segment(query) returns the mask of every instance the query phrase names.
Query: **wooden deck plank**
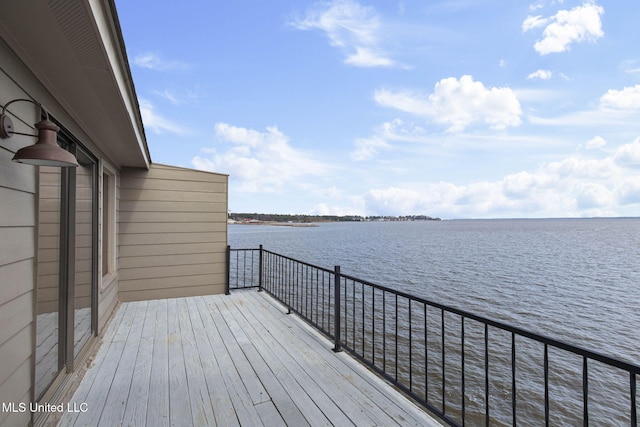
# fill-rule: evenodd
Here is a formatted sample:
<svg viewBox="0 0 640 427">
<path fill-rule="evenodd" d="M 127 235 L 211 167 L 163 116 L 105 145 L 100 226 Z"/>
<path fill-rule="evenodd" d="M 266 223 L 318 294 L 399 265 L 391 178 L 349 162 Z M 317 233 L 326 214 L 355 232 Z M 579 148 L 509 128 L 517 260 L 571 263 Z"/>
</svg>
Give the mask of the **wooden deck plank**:
<svg viewBox="0 0 640 427">
<path fill-rule="evenodd" d="M 122 353 L 110 387 L 107 396 L 103 412 L 98 425 L 105 426 L 110 426 L 117 425 L 123 417 L 126 406 L 129 399 L 129 394 L 138 357 L 138 350 L 140 346 L 141 337 L 148 303 L 144 301 L 132 304 L 134 310 L 132 324 L 126 339 Z"/>
<path fill-rule="evenodd" d="M 202 341 L 206 341 L 209 345 L 205 346 L 206 352 L 203 356 L 204 360 L 209 357 L 214 361 L 221 376 L 223 383 L 219 383 L 216 387 L 210 387 L 210 392 L 214 401 L 214 409 L 219 408 L 216 412 L 216 420 L 220 419 L 219 413 L 225 414 L 230 408 L 227 407 L 225 399 L 230 400 L 237 422 L 241 425 L 261 426 L 258 408 L 259 403 L 255 405 L 247 388 L 234 363 L 234 359 L 227 348 L 218 330 L 217 325 L 212 316 L 212 309 L 206 302 L 207 297 L 195 298 L 195 301 L 204 332 Z M 262 391 L 259 395 L 261 403 L 268 402 L 268 396 L 254 372 L 255 380 L 250 382 Z M 219 391 L 223 387 L 227 388 L 226 394 Z M 210 380 L 215 380 L 216 375 Z"/>
<path fill-rule="evenodd" d="M 185 301 L 187 305 L 188 312 L 195 337 L 196 347 L 197 353 L 200 357 L 202 372 L 202 376 L 206 384 L 206 400 L 211 404 L 215 424 L 219 426 L 239 426 L 240 424 L 230 393 L 230 387 L 225 383 L 224 376 L 219 366 L 218 357 L 222 357 L 222 353 L 226 353 L 226 349 L 220 349 L 218 355 L 214 351 L 209 340 L 207 332 L 207 328 L 203 322 L 201 314 L 197 302 L 202 300 L 202 298 L 187 298 Z"/>
<path fill-rule="evenodd" d="M 335 371 L 328 362 L 314 353 L 318 351 L 331 353 L 331 346 L 327 346 L 313 350 L 302 348 L 296 344 L 285 346 L 273 346 L 274 352 L 278 359 L 287 360 L 287 368 L 313 400 L 334 424 L 341 425 L 348 425 L 365 423 L 371 425 L 383 425 L 388 421 L 386 415 L 379 408 L 373 407 L 368 401 L 363 405 L 359 401 L 364 399 L 358 391 L 354 391 L 348 378 Z M 260 307 L 258 301 L 256 305 L 257 309 L 242 312 L 246 323 L 255 329 L 261 325 L 256 319 L 274 315 L 284 317 L 284 321 L 290 321 L 284 313 L 274 312 L 275 308 Z M 269 327 L 257 332 L 267 346 L 271 342 L 293 343 L 298 338 L 278 328 Z M 269 311 L 260 311 L 265 309 Z"/>
<path fill-rule="evenodd" d="M 349 370 L 339 370 L 334 367 L 337 355 L 332 352 L 330 343 L 328 341 L 323 345 L 313 348 L 299 345 L 283 347 L 290 355 L 293 360 L 301 361 L 296 378 L 305 375 L 309 372 L 314 372 L 310 379 L 330 401 L 326 403 L 328 410 L 337 409 L 343 412 L 343 417 L 347 418 L 347 423 L 377 425 L 389 425 L 388 414 L 359 390 L 353 387 L 353 373 Z M 300 337 L 289 328 L 269 328 L 274 340 L 285 342 L 300 342 Z M 261 305 L 262 301 L 256 301 L 256 307 L 246 314 L 249 323 L 253 323 L 257 317 L 268 315 L 276 307 Z M 289 319 L 282 313 L 280 321 L 290 323 L 293 319 Z M 323 353 L 327 358 L 322 357 Z"/>
<path fill-rule="evenodd" d="M 315 425 L 329 425 L 334 424 L 344 426 L 351 424 L 349 420 L 340 409 L 318 385 L 311 378 L 308 372 L 298 364 L 298 360 L 285 350 L 283 346 L 272 344 L 279 341 L 272 336 L 270 328 L 265 328 L 262 323 L 252 323 L 253 317 L 246 318 L 244 313 L 240 312 L 239 307 L 234 304 L 240 300 L 225 299 L 224 301 L 229 309 L 230 317 L 235 318 L 237 323 L 236 327 L 241 328 L 257 351 L 266 359 L 271 360 L 270 366 L 273 371 L 277 372 L 276 376 L 310 424 Z"/>
<path fill-rule="evenodd" d="M 143 425 L 146 421 L 146 417 L 150 390 L 151 370 L 153 354 L 153 345 L 158 305 L 156 300 L 152 300 L 147 303 L 145 316 L 143 323 L 140 339 L 138 354 L 135 364 L 131 383 L 131 387 L 124 412 L 122 425 L 132 426 Z"/>
<path fill-rule="evenodd" d="M 306 418 L 294 401 L 298 396 L 288 393 L 277 374 L 279 374 L 281 369 L 279 366 L 275 369 L 271 367 L 256 348 L 252 344 L 246 335 L 236 323 L 226 318 L 233 314 L 226 305 L 220 304 L 218 307 L 233 336 L 239 345 L 264 386 L 287 425 L 298 426 L 306 426 L 310 425 Z M 279 365 L 278 361 L 269 358 L 269 362 Z"/>
<path fill-rule="evenodd" d="M 157 305 L 156 310 L 155 327 L 153 343 L 149 389 L 146 417 L 146 425 L 153 426 L 169 426 L 170 422 L 169 385 L 169 361 L 168 338 L 168 300 L 157 300 L 154 305 Z"/>
<path fill-rule="evenodd" d="M 171 425 L 182 425 L 189 426 L 193 425 L 191 406 L 190 401 L 183 349 L 183 338 L 181 333 L 178 315 L 178 299 L 168 299 L 168 306 L 167 316 L 168 324 L 168 335 L 167 339 L 168 345 L 169 377 L 169 412 Z"/>
<path fill-rule="evenodd" d="M 253 367 L 227 326 L 223 316 L 215 302 L 220 300 L 218 296 L 212 296 L 210 297 L 204 297 L 205 302 L 209 310 L 209 314 L 213 320 L 214 326 L 219 334 L 221 339 L 221 345 L 226 347 L 233 363 L 248 392 L 252 402 L 256 404 L 271 400 L 261 381 L 257 376 Z"/>
<path fill-rule="evenodd" d="M 273 318 L 285 327 L 270 329 L 275 333 L 281 334 L 275 338 L 281 340 L 301 340 L 304 345 L 288 346 L 289 350 L 296 353 L 315 369 L 323 366 L 329 369 L 324 375 L 316 378 L 327 378 L 331 381 L 328 393 L 334 388 L 338 387 L 349 396 L 345 400 L 338 398 L 339 402 L 349 402 L 342 409 L 347 409 L 349 404 L 358 403 L 370 417 L 377 413 L 378 421 L 391 418 L 396 424 L 421 426 L 425 424 L 425 413 L 412 403 L 408 401 L 381 379 L 373 374 L 346 353 L 336 353 L 325 351 L 332 347 L 332 343 L 319 333 L 301 320 L 293 317 L 301 327 L 292 329 L 287 315 Z M 246 298 L 252 300 L 252 310 L 246 311 L 246 315 L 254 318 L 248 322 L 253 323 L 261 316 L 266 316 L 271 309 L 279 304 L 269 297 L 265 297 L 258 293 L 247 293 Z M 336 378 L 348 378 L 348 384 L 337 382 Z M 339 358 L 343 363 L 336 363 L 335 357 Z M 326 362 L 320 364 L 319 358 Z M 283 332 L 291 337 L 282 336 Z M 285 309 L 281 307 L 284 313 Z"/>
<path fill-rule="evenodd" d="M 191 408 L 191 417 L 195 426 L 203 426 L 216 425 L 213 407 L 205 377 L 211 373 L 204 368 L 209 366 L 202 359 L 196 341 L 197 339 L 195 333 L 202 334 L 201 330 L 195 331 L 188 312 L 187 298 L 177 298 L 178 317 L 180 328 L 180 332 L 182 339 L 182 347 L 184 358 L 186 378 L 188 385 L 188 395 Z"/>
<path fill-rule="evenodd" d="M 131 425 L 142 426 L 195 425 L 242 426 L 391 425 L 440 426 L 434 420 L 344 353 L 334 354 L 329 341 L 296 317 L 285 315 L 282 307 L 266 294 L 253 291 L 238 291 L 229 296 L 206 296 L 121 304 L 103 339 L 103 344 L 73 398 L 72 403 L 87 403 L 89 412 L 65 414 L 60 425 Z"/>
<path fill-rule="evenodd" d="M 92 367 L 88 370 L 72 400 L 77 403 L 87 403 L 88 412 L 66 413 L 62 420 L 60 425 L 93 425 L 98 425 L 100 417 L 104 408 L 105 398 L 115 375 L 133 319 L 132 314 L 135 310 L 135 306 L 131 305 L 121 306 L 111 326 L 113 333 L 108 332 L 103 338 L 103 344 L 94 361 Z"/>
</svg>

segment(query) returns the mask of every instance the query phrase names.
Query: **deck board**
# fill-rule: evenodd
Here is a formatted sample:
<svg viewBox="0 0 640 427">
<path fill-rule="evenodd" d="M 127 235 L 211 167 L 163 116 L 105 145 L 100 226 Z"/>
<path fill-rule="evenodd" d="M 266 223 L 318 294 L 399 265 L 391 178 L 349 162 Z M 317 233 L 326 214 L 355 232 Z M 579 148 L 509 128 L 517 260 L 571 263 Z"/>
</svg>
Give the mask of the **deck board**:
<svg viewBox="0 0 640 427">
<path fill-rule="evenodd" d="M 268 295 L 254 291 L 238 291 L 229 296 L 206 296 L 121 304 L 103 339 L 101 347 L 72 399 L 73 404 L 87 403 L 87 413 L 66 413 L 59 425 L 212 426 L 246 426 L 397 425 L 440 426 L 431 417 L 345 354 L 331 352 L 331 343 L 295 316 L 289 314 Z"/>
</svg>

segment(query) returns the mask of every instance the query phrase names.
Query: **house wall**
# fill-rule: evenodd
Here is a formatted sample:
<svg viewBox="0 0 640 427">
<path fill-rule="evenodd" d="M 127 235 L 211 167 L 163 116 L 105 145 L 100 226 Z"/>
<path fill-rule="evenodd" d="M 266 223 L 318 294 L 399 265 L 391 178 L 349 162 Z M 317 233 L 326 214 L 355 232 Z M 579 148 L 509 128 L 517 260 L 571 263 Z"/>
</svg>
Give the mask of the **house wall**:
<svg viewBox="0 0 640 427">
<path fill-rule="evenodd" d="M 225 288 L 227 229 L 227 195 L 228 175 L 218 174 L 155 164 L 148 171 L 126 168 L 121 172 L 119 223 L 119 294 L 122 301 L 153 299 L 223 293 Z"/>
<path fill-rule="evenodd" d="M 36 314 L 50 313 L 57 310 L 56 304 L 59 261 L 59 225 L 60 169 L 34 166 L 16 163 L 11 160 L 17 150 L 36 141 L 28 136 L 15 135 L 8 139 L 0 139 L 0 375 L 0 404 L 32 403 L 34 396 Z M 43 87 L 24 64 L 0 37 L 0 106 L 14 99 L 36 99 L 44 104 L 51 115 L 57 119 L 99 159 L 101 166 L 113 164 Z M 99 328 L 107 321 L 117 303 L 118 293 L 117 273 L 101 279 L 98 296 Z M 17 132 L 35 134 L 34 123 L 40 120 L 37 106 L 26 102 L 18 102 L 10 105 L 11 117 Z M 31 412 L 9 412 L 0 410 L 0 425 L 28 425 L 31 419 Z M 86 241 L 86 232 L 81 225 L 77 242 L 81 245 Z M 87 266 L 79 263 L 79 276 L 86 279 Z M 88 302 L 86 289 L 81 292 L 79 304 Z M 110 165 L 110 170 L 115 174 L 116 192 L 118 168 Z M 117 238 L 114 230 L 113 240 Z"/>
<path fill-rule="evenodd" d="M 35 266 L 36 254 L 36 210 L 37 168 L 12 162 L 12 156 L 24 144 L 19 138 L 0 140 L 0 326 L 0 402 L 30 402 L 31 390 L 33 342 L 32 329 L 34 318 L 34 296 L 36 276 Z M 6 73 L 0 72 L 0 101 L 3 105 L 7 100 L 23 97 L 24 94 L 9 77 Z M 30 418 L 30 413 L 16 414 L 0 411 L 0 425 L 26 425 Z M 34 107 L 26 103 L 13 109 L 22 118 L 34 124 L 36 116 Z M 31 131 L 26 124 L 18 120 L 13 120 L 16 130 L 20 132 Z M 4 53 L 0 43 L 0 56 Z"/>
</svg>

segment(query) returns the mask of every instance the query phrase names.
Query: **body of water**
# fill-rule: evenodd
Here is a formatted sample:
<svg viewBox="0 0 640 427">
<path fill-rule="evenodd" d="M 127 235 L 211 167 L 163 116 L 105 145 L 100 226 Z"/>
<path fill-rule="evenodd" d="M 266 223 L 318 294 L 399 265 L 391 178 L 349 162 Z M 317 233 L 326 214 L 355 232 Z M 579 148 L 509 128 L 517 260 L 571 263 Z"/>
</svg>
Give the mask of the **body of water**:
<svg viewBox="0 0 640 427">
<path fill-rule="evenodd" d="M 640 315 L 638 290 L 640 286 L 640 219 L 546 219 L 542 220 L 472 220 L 405 222 L 321 223 L 317 228 L 229 225 L 229 243 L 232 248 L 255 248 L 262 244 L 266 249 L 323 267 L 340 265 L 343 273 L 478 314 L 632 363 L 640 364 Z"/>
</svg>

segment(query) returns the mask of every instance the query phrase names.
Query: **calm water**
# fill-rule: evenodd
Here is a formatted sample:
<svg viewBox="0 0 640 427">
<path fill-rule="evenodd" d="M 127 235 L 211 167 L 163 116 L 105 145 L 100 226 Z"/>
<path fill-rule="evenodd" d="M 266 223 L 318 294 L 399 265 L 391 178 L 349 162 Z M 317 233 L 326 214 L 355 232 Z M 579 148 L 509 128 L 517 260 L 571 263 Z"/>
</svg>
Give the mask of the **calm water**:
<svg viewBox="0 0 640 427">
<path fill-rule="evenodd" d="M 263 246 L 267 249 L 324 267 L 342 266 L 342 272 L 387 286 L 408 291 L 417 295 L 535 331 L 598 351 L 640 364 L 640 219 L 559 219 L 555 220 L 463 220 L 434 222 L 326 223 L 310 228 L 233 225 L 229 227 L 229 243 L 233 248 Z"/>
<path fill-rule="evenodd" d="M 327 223 L 311 228 L 229 225 L 229 244 L 234 248 L 250 248 L 263 244 L 266 249 L 317 265 L 330 268 L 340 264 L 343 273 L 409 292 L 433 301 L 456 307 L 640 365 L 640 312 L 638 290 L 640 286 L 640 219 L 547 219 L 543 220 L 464 220 L 432 222 Z"/>
</svg>

